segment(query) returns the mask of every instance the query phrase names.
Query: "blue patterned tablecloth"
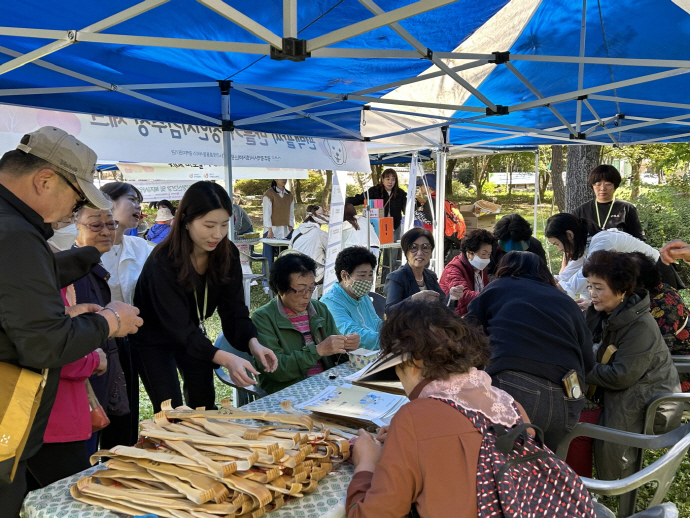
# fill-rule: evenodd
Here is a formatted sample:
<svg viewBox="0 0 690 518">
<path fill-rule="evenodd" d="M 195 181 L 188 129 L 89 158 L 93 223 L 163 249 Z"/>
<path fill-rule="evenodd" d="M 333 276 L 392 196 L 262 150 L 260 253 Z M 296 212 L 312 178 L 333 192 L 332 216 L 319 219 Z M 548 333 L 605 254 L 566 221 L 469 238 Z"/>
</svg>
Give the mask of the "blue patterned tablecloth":
<svg viewBox="0 0 690 518">
<path fill-rule="evenodd" d="M 267 514 L 272 518 L 340 518 L 346 515 L 345 508 L 346 490 L 353 475 L 354 467 L 351 463 L 344 463 L 319 482 L 317 491 L 302 498 L 293 500 L 277 511 Z M 64 479 L 42 489 L 30 493 L 25 500 L 20 514 L 20 518 L 118 518 L 118 514 L 75 501 L 69 494 L 70 488 L 79 479 L 101 468 L 96 466 L 69 478 Z M 343 364 L 335 368 L 303 381 L 274 394 L 245 405 L 243 409 L 255 411 L 282 412 L 280 402 L 289 398 L 294 405 L 309 398 L 329 386 L 344 384 L 343 377 L 356 371 L 347 364 Z M 330 379 L 334 374 L 338 377 Z"/>
</svg>

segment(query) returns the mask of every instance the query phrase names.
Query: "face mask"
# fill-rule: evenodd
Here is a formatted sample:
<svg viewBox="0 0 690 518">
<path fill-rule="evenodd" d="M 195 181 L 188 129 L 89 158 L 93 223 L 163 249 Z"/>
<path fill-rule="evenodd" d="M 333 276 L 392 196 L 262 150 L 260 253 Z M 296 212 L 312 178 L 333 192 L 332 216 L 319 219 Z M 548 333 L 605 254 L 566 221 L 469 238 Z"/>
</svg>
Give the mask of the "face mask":
<svg viewBox="0 0 690 518">
<path fill-rule="evenodd" d="M 479 270 L 482 270 L 486 268 L 490 262 L 490 258 L 488 259 L 482 259 L 475 255 L 471 260 L 469 260 L 470 264 L 474 267 Z"/>
<path fill-rule="evenodd" d="M 366 295 L 372 291 L 373 284 L 373 280 L 351 280 L 351 285 L 349 286 L 352 291 L 357 298 L 360 298 Z"/>
<path fill-rule="evenodd" d="M 48 241 L 60 250 L 67 250 L 71 248 L 75 241 L 78 234 L 75 223 L 68 226 L 55 230 L 53 236 Z"/>
</svg>

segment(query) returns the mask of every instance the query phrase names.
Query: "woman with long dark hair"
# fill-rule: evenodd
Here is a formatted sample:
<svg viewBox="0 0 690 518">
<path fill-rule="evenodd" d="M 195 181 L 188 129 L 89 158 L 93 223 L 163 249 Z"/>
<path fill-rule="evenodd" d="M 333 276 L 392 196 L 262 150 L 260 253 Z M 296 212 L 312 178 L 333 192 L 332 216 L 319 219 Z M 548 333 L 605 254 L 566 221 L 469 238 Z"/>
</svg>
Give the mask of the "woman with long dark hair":
<svg viewBox="0 0 690 518">
<path fill-rule="evenodd" d="M 399 182 L 396 170 L 389 168 L 383 171 L 378 184 L 373 186 L 366 191 L 353 197 L 346 198 L 346 203 L 350 203 L 356 206 L 364 204 L 366 199 L 382 199 L 384 204 L 383 213 L 383 217 L 392 217 L 394 226 L 394 240 L 397 241 L 401 239 L 401 222 L 407 201 L 407 193 L 399 187 Z M 394 252 L 397 257 L 397 251 L 386 249 L 384 253 L 382 273 L 382 278 L 381 282 L 385 284 L 386 278 L 390 270 L 389 266 L 392 261 L 392 256 Z"/>
<path fill-rule="evenodd" d="M 642 241 L 624 232 L 615 229 L 604 231 L 593 221 L 577 217 L 568 213 L 560 213 L 552 216 L 547 220 L 545 235 L 550 243 L 557 247 L 559 251 L 563 252 L 565 265 L 556 277 L 559 287 L 565 291 L 568 295 L 574 298 L 578 295 L 588 299 L 587 281 L 582 272 L 582 268 L 589 255 L 598 250 L 605 250 L 619 252 L 641 252 L 664 268 L 664 281 L 676 287 L 675 277 L 671 268 L 661 263 L 659 252 Z"/>
<path fill-rule="evenodd" d="M 146 320 L 140 337 L 132 341 L 135 363 L 156 412 L 160 410 L 161 402 L 171 398 L 173 406 L 182 406 L 182 396 L 177 375 L 179 369 L 183 380 L 186 404 L 193 408 L 199 407 L 214 408 L 215 396 L 213 381 L 214 363 L 226 367 L 234 383 L 244 387 L 256 383 L 246 372 L 257 373 L 250 363 L 232 354 L 216 348 L 207 335 L 204 323 L 217 309 L 225 338 L 239 351 L 248 351 L 271 372 L 277 365 L 275 354 L 259 343 L 245 303 L 239 252 L 228 236 L 232 204 L 227 192 L 215 183 L 203 181 L 193 184 L 186 192 L 178 207 L 175 224 L 166 239 L 156 247 L 145 265 L 136 288 L 135 302 Z"/>
<path fill-rule="evenodd" d="M 587 327 L 581 311 L 573 300 L 556 288 L 556 284 L 544 261 L 534 253 L 511 251 L 503 257 L 496 271 L 496 277 L 469 305 L 466 320 L 479 323 L 489 336 L 492 348 L 491 362 L 485 371 L 492 377 L 493 385 L 509 393 L 523 406 L 531 421 L 544 431 L 546 445 L 552 449 L 575 427 L 585 403 L 583 393 L 585 376 L 594 364 L 591 334 Z M 571 371 L 575 371 L 578 388 L 576 393 L 566 393 L 563 380 Z"/>
</svg>

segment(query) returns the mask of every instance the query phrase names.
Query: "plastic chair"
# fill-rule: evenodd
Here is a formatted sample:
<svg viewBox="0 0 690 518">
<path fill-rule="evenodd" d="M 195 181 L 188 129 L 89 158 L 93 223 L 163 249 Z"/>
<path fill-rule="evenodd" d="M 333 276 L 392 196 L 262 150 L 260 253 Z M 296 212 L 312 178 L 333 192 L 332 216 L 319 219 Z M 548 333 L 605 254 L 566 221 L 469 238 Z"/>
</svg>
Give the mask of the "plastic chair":
<svg viewBox="0 0 690 518">
<path fill-rule="evenodd" d="M 225 384 L 234 388 L 237 395 L 237 406 L 239 407 L 268 395 L 266 392 L 257 385 L 245 387 L 240 387 L 234 384 L 226 371 L 222 367 L 218 367 L 215 371 L 216 376 Z M 233 348 L 221 332 L 215 342 L 215 347 L 238 356 L 251 362 L 253 357 L 249 354 Z"/>
<path fill-rule="evenodd" d="M 679 373 L 690 373 L 690 355 L 673 355 L 672 358 L 674 365 Z"/>
<path fill-rule="evenodd" d="M 618 518 L 650 516 L 669 517 L 673 514 L 664 514 L 671 511 L 667 509 L 656 509 L 665 497 L 680 465 L 690 447 L 690 423 L 662 435 L 647 435 L 621 431 L 586 423 L 578 423 L 572 432 L 565 437 L 558 446 L 556 453 L 559 458 L 565 459 L 570 442 L 577 437 L 583 436 L 638 448 L 642 450 L 651 449 L 655 450 L 669 448 L 668 452 L 652 464 L 634 474 L 619 480 L 599 480 L 582 477 L 583 482 L 589 491 L 600 495 L 616 496 L 634 492 L 638 488 L 646 484 L 656 482 L 657 486 L 647 512 L 652 514 L 633 514 L 634 510 L 619 508 Z"/>
<path fill-rule="evenodd" d="M 379 318 L 383 320 L 385 313 L 385 305 L 386 301 L 385 297 L 375 292 L 370 292 L 369 296 L 372 301 L 375 311 Z"/>
</svg>

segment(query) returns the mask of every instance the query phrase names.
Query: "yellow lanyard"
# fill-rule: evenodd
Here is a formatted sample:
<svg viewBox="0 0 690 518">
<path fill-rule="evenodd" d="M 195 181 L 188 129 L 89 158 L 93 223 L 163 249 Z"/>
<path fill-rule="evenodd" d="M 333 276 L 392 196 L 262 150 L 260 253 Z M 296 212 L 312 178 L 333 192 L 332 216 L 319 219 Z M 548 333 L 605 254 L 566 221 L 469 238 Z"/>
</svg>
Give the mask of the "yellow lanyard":
<svg viewBox="0 0 690 518">
<path fill-rule="evenodd" d="M 199 306 L 196 289 L 194 292 L 195 301 L 195 305 L 199 321 L 199 326 L 205 336 L 208 337 L 205 326 L 204 321 L 205 323 L 205 318 L 203 320 L 199 310 Z M 208 287 L 208 280 L 206 281 L 204 299 L 203 314 L 204 318 L 206 315 L 207 309 Z"/>
<path fill-rule="evenodd" d="M 608 213 L 604 221 L 603 226 L 600 220 L 600 217 L 598 209 L 598 203 L 595 199 L 595 210 L 599 227 L 603 229 L 605 224 L 606 224 L 611 214 L 612 210 L 614 204 L 616 199 L 614 195 Z"/>
</svg>

